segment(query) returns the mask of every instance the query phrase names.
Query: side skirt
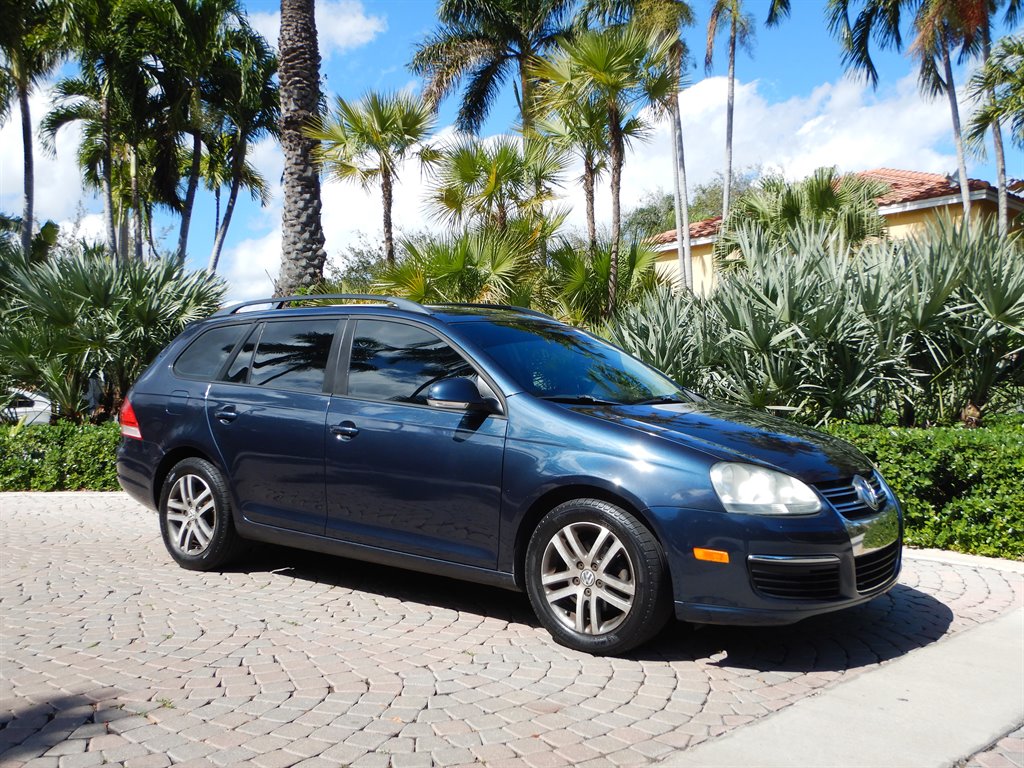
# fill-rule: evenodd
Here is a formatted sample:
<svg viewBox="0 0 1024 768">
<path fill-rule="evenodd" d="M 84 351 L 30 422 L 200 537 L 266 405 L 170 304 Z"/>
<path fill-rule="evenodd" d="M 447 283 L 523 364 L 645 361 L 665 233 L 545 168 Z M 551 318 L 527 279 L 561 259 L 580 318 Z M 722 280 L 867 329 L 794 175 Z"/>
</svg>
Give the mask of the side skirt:
<svg viewBox="0 0 1024 768">
<path fill-rule="evenodd" d="M 522 591 L 515 582 L 514 574 L 459 564 L 437 559 L 397 552 L 390 550 L 302 532 L 291 531 L 246 520 L 239 521 L 235 515 L 236 527 L 240 536 L 245 539 L 290 547 L 379 564 L 493 586 L 517 592 Z"/>
</svg>

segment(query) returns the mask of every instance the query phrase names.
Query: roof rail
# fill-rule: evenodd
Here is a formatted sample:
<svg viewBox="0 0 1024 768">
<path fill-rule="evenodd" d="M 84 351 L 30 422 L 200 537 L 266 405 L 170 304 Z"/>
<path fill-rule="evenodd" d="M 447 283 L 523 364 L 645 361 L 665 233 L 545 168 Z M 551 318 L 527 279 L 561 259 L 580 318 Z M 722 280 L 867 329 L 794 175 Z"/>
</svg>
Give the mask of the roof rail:
<svg viewBox="0 0 1024 768">
<path fill-rule="evenodd" d="M 535 309 L 512 305 L 481 303 L 457 302 L 433 302 L 430 306 L 447 307 L 460 307 L 479 308 L 508 310 L 550 319 L 557 319 L 550 315 Z"/>
<path fill-rule="evenodd" d="M 227 315 L 234 314 L 244 307 L 266 304 L 272 304 L 274 309 L 284 309 L 288 304 L 299 301 L 340 300 L 352 300 L 385 303 L 390 304 L 400 309 L 421 314 L 430 314 L 428 310 L 420 304 L 404 298 L 367 294 L 308 294 L 269 298 L 247 301 L 218 310 L 217 315 Z"/>
</svg>

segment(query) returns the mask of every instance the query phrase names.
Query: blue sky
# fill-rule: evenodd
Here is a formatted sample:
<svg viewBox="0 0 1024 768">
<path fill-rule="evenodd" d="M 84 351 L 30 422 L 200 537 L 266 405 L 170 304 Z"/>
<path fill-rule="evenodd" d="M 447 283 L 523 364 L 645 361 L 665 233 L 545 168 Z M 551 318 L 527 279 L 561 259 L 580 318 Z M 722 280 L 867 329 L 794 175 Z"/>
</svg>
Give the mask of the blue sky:
<svg viewBox="0 0 1024 768">
<path fill-rule="evenodd" d="M 880 81 L 876 91 L 844 73 L 839 46 L 826 31 L 822 1 L 794 0 L 792 17 L 771 30 L 764 26 L 768 0 L 746 0 L 757 25 L 752 51 L 738 54 L 734 167 L 762 166 L 798 179 L 821 165 L 836 165 L 845 172 L 882 166 L 951 174 L 957 168 L 946 100 L 927 100 L 918 93 L 914 63 L 903 54 L 878 53 Z M 355 100 L 368 90 L 418 89 L 421 83 L 406 68 L 415 46 L 436 25 L 433 0 L 318 0 L 318 22 L 326 94 Z M 268 295 L 279 264 L 281 150 L 269 140 L 254 149 L 252 159 L 273 185 L 274 199 L 266 209 L 247 199 L 241 200 L 224 249 L 221 272 L 230 280 L 233 299 Z M 698 22 L 686 35 L 695 63 L 682 98 L 690 186 L 709 181 L 722 166 L 724 149 L 725 39 L 719 39 L 712 73 L 703 69 L 704 31 L 711 0 L 693 0 Z M 67 223 L 79 220 L 81 235 L 101 232 L 100 201 L 81 189 L 74 161 L 78 135 L 72 130 L 59 137 L 56 157 L 40 156 L 37 171 L 37 216 Z M 380 237 L 380 196 L 332 181 L 324 185 L 324 223 L 329 256 L 336 260 L 346 246 L 360 239 Z M 635 146 L 624 173 L 623 207 L 628 210 L 649 190 L 671 188 L 671 165 L 667 126 L 658 125 L 647 143 Z M 0 130 L 0 211 L 21 211 L 21 143 L 16 110 Z M 396 193 L 395 220 L 398 231 L 416 231 L 432 225 L 421 207 L 423 183 L 416 168 L 406 168 Z M 199 195 L 190 236 L 190 266 L 204 267 L 213 241 L 213 197 L 203 190 Z M 273 0 L 251 0 L 245 4 L 254 24 L 276 45 L 278 3 Z M 510 88 L 496 106 L 482 133 L 485 137 L 507 132 L 517 116 Z M 570 172 L 563 203 L 575 209 L 569 225 L 582 226 L 582 198 Z M 457 107 L 454 97 L 440 106 L 440 139 L 450 136 Z M 968 167 L 970 176 L 995 181 L 992 162 L 970 157 Z M 1007 147 L 1009 176 L 1024 177 L 1024 151 Z M 165 214 L 157 223 L 170 248 L 176 235 L 176 221 Z M 32 99 L 33 119 L 38 120 L 48 106 L 48 94 L 42 91 Z M 599 191 L 597 217 L 607 220 L 610 210 L 606 192 Z M 971 64 L 958 67 L 957 82 L 963 84 Z"/>
</svg>

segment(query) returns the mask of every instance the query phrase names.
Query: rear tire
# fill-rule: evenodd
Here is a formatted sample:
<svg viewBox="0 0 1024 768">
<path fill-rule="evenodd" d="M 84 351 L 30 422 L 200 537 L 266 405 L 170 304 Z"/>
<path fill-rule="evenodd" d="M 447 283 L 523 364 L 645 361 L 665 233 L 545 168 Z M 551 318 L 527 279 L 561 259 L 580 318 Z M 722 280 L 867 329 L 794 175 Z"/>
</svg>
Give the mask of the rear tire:
<svg viewBox="0 0 1024 768">
<path fill-rule="evenodd" d="M 165 546 L 171 556 L 181 567 L 191 570 L 206 571 L 220 569 L 234 558 L 240 549 L 241 540 L 234 528 L 230 498 L 223 475 L 212 463 L 196 457 L 190 457 L 177 463 L 166 477 L 162 489 L 158 508 L 161 532 Z"/>
<path fill-rule="evenodd" d="M 613 504 L 595 499 L 579 499 L 563 503 L 549 512 L 539 523 L 528 544 L 525 568 L 527 592 L 538 619 L 559 643 L 576 650 L 603 655 L 620 654 L 646 642 L 663 628 L 670 614 L 671 602 L 664 557 L 659 544 L 651 532 L 630 513 Z"/>
</svg>

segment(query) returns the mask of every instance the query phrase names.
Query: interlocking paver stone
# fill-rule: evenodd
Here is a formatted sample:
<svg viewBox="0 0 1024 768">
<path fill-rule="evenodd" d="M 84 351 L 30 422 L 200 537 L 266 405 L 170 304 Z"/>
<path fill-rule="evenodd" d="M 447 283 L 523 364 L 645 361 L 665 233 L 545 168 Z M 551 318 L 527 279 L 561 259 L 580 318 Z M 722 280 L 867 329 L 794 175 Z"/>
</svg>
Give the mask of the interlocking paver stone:
<svg viewBox="0 0 1024 768">
<path fill-rule="evenodd" d="M 891 593 L 855 610 L 809 620 L 793 628 L 740 629 L 671 625 L 656 640 L 625 659 L 599 659 L 558 647 L 536 623 L 524 595 L 272 547 L 224 573 L 195 573 L 177 568 L 162 548 L 155 515 L 120 494 L 0 494 L 0 648 L 0 764 L 75 767 L 99 759 L 136 768 L 160 768 L 170 764 L 220 766 L 244 763 L 264 768 L 345 764 L 401 768 L 479 763 L 530 768 L 565 765 L 643 765 L 780 709 L 861 672 L 1006 612 L 1021 602 L 1024 585 L 1016 573 L 907 556 L 900 583 Z M 970 761 L 971 768 L 1024 767 L 1024 732 L 1019 731 Z"/>
</svg>

